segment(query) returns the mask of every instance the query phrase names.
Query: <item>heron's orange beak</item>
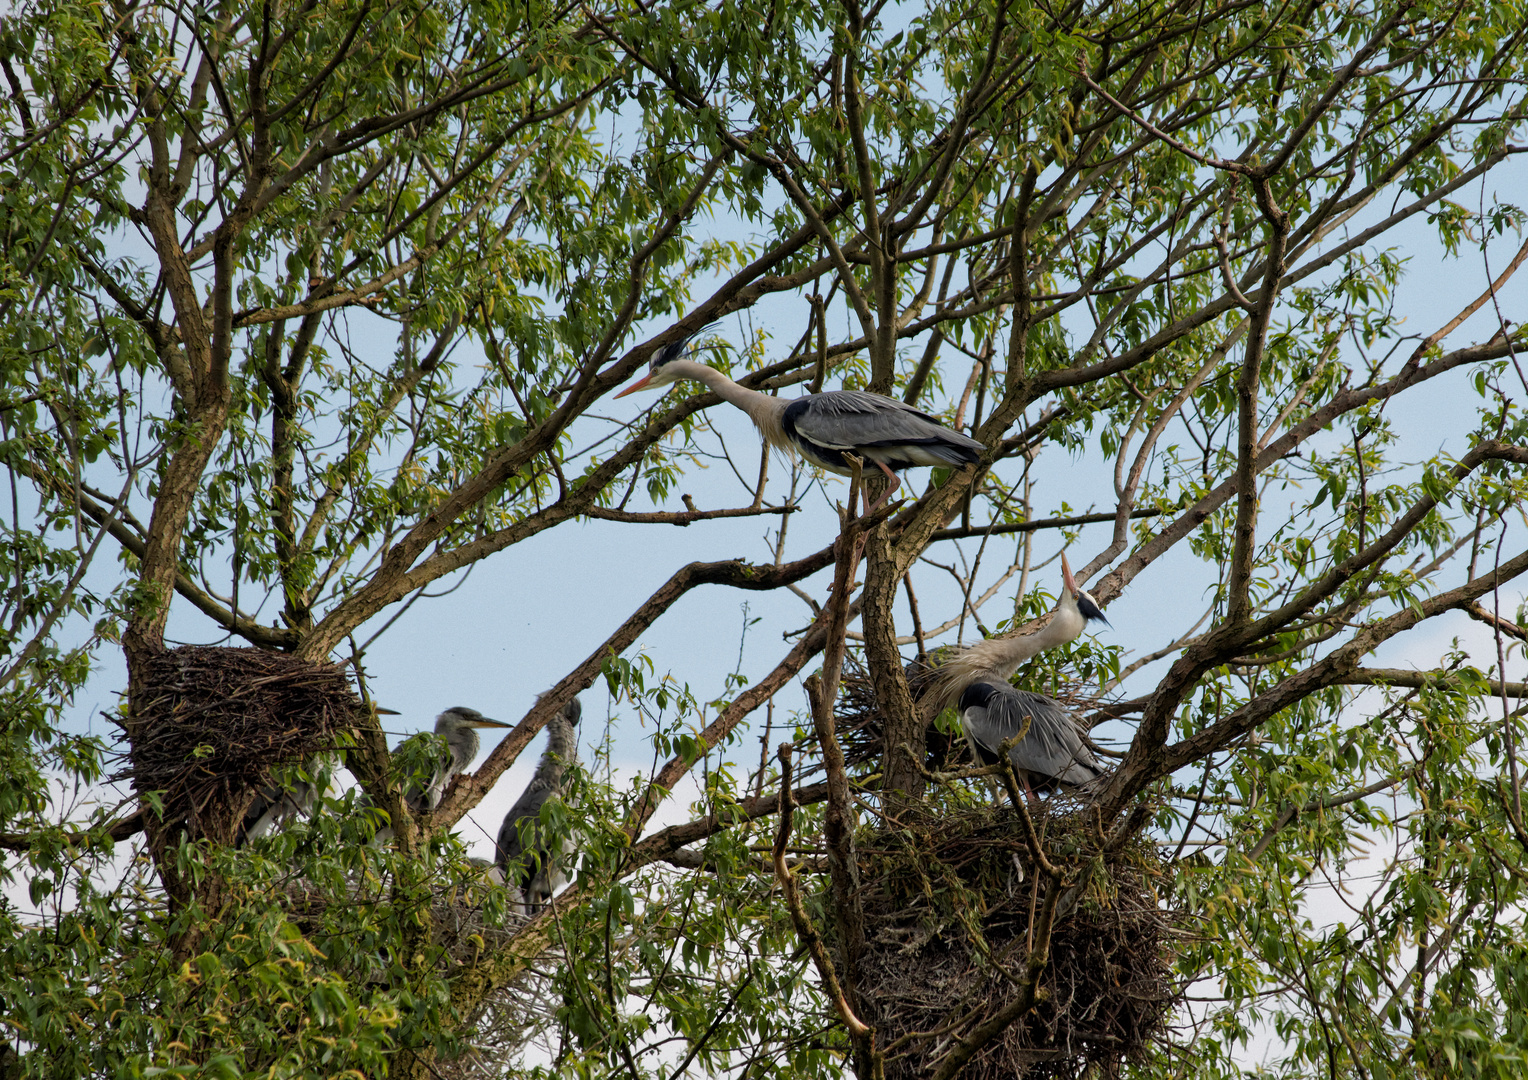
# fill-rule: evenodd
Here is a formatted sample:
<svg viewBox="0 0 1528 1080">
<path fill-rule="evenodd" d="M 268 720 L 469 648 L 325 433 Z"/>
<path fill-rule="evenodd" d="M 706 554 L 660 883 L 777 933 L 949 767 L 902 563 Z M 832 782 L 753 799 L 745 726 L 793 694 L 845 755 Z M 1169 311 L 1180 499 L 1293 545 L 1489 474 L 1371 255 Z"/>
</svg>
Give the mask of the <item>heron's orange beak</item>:
<svg viewBox="0 0 1528 1080">
<path fill-rule="evenodd" d="M 478 728 L 509 728 L 515 725 L 487 718 L 479 718 L 481 719 L 466 721 L 466 726 Z"/>
<path fill-rule="evenodd" d="M 615 395 L 616 398 L 620 398 L 647 387 L 653 377 L 653 373 L 649 372 L 646 376 Z"/>
<path fill-rule="evenodd" d="M 1061 556 L 1064 588 L 1069 592 L 1074 593 L 1078 592 L 1078 587 L 1069 566 L 1068 561 L 1063 551 Z"/>
</svg>

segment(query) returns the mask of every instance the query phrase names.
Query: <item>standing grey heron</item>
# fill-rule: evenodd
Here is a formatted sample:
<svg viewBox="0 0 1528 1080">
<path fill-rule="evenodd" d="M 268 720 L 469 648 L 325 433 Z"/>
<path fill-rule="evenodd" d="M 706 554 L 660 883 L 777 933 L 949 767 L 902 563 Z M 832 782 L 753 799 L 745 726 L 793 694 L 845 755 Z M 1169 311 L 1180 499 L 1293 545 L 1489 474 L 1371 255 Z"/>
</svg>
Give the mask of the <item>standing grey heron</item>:
<svg viewBox="0 0 1528 1080">
<path fill-rule="evenodd" d="M 844 390 L 810 394 L 791 400 L 745 388 L 712 367 L 683 357 L 693 334 L 659 349 L 651 358 L 647 375 L 615 396 L 620 397 L 642 389 L 670 384 L 682 379 L 698 381 L 751 417 L 767 445 L 791 454 L 798 454 L 820 469 L 848 476 L 854 472 L 846 456 L 851 454 L 876 464 L 891 484 L 874 504 L 879 507 L 901 483 L 894 470 L 923 466 L 959 466 L 976 462 L 985 447 L 977 440 L 947 428 L 931 416 L 896 399 L 864 391 Z"/>
<path fill-rule="evenodd" d="M 521 890 L 527 915 L 533 915 L 550 900 L 561 879 L 557 864 L 563 852 L 560 842 L 553 850 L 553 843 L 542 834 L 540 816 L 545 803 L 561 795 L 562 781 L 567 768 L 577 760 L 576 727 L 581 716 L 581 703 L 576 696 L 553 716 L 547 724 L 547 746 L 527 787 L 504 818 L 497 840 L 497 861 L 506 882 Z"/>
<path fill-rule="evenodd" d="M 1008 682 L 1021 663 L 1045 650 L 1077 639 L 1090 621 L 1108 622 L 1093 597 L 1078 586 L 1063 552 L 1063 590 L 1049 624 L 1036 633 L 1018 637 L 989 639 L 957 652 L 934 672 L 931 697 L 935 712 L 953 700 L 964 731 L 976 759 L 985 764 L 996 764 L 1002 743 L 1018 737 L 1009 752 L 1010 761 L 1026 788 L 1081 785 L 1104 772 L 1083 740 L 1074 714 L 1051 697 L 1015 688 Z"/>
</svg>

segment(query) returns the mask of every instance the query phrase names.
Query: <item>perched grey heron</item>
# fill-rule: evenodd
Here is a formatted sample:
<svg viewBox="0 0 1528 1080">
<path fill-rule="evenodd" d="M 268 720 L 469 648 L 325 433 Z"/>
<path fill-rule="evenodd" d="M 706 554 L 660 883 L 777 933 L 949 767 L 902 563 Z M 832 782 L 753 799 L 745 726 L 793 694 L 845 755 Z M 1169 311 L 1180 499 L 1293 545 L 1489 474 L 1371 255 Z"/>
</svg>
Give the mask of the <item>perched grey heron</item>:
<svg viewBox="0 0 1528 1080">
<path fill-rule="evenodd" d="M 413 785 L 405 796 L 411 811 L 417 814 L 437 807 L 451 781 L 474 761 L 481 747 L 477 728 L 508 728 L 514 725 L 485 717 L 479 711 L 459 705 L 446 710 L 437 717 L 434 731 L 444 740 L 448 752 L 435 771 L 427 788 L 422 790 Z"/>
<path fill-rule="evenodd" d="M 403 796 L 411 812 L 417 815 L 435 809 L 439 804 L 449 783 L 474 761 L 479 751 L 480 743 L 477 728 L 508 728 L 514 725 L 485 717 L 475 709 L 458 706 L 446 710 L 437 717 L 433 732 L 445 742 L 447 750 L 434 771 L 427 787 L 411 784 Z M 393 837 L 395 830 L 389 825 L 377 829 L 372 843 L 384 843 Z"/>
<path fill-rule="evenodd" d="M 577 760 L 576 726 L 581 716 L 581 702 L 575 697 L 553 716 L 547 725 L 547 746 L 527 787 L 505 817 L 497 839 L 497 861 L 506 882 L 522 890 L 526 914 L 533 915 L 550 900 L 561 879 L 556 863 L 563 853 L 560 843 L 555 851 L 548 839 L 541 834 L 540 816 L 544 804 L 561 795 L 562 782 L 566 769 Z"/>
<path fill-rule="evenodd" d="M 936 418 L 898 400 L 866 391 L 844 390 L 810 394 L 790 401 L 744 387 L 710 366 L 683 357 L 692 335 L 658 349 L 651 358 L 647 375 L 615 396 L 686 379 L 701 382 L 724 400 L 740 408 L 752 419 L 766 443 L 789 454 L 797 454 L 823 470 L 852 476 L 849 453 L 876 464 L 891 484 L 874 505 L 878 506 L 901 484 L 895 470 L 924 466 L 959 466 L 976 462 L 984 449 L 980 442 L 943 426 Z"/>
<path fill-rule="evenodd" d="M 1100 776 L 1103 770 L 1085 743 L 1074 715 L 1057 701 L 1045 695 L 1013 688 L 1008 681 L 1023 662 L 1047 649 L 1075 640 L 1092 620 L 1108 623 L 1094 598 L 1078 586 L 1063 553 L 1063 590 L 1050 622 L 1038 632 L 1026 636 L 988 639 L 955 653 L 934 672 L 931 698 L 936 712 L 953 699 L 973 755 L 984 764 L 996 764 L 1002 743 L 1019 736 L 1008 755 L 1025 787 L 1076 786 Z"/>
</svg>

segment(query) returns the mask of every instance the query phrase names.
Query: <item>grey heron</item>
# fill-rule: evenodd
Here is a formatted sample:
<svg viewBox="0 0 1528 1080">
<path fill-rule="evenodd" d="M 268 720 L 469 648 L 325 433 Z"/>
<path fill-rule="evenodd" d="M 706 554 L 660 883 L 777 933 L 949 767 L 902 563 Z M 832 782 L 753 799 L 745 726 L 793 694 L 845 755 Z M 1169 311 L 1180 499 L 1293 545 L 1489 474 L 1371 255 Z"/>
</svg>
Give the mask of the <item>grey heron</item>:
<svg viewBox="0 0 1528 1080">
<path fill-rule="evenodd" d="M 1018 738 L 1009 753 L 1010 761 L 1026 787 L 1077 786 L 1102 775 L 1103 770 L 1083 740 L 1074 715 L 1052 697 L 1011 687 L 1009 679 L 1023 662 L 1045 650 L 1077 639 L 1091 620 L 1108 623 L 1095 599 L 1078 585 L 1062 553 L 1063 589 L 1049 624 L 1036 633 L 1025 636 L 989 639 L 953 654 L 934 672 L 931 699 L 936 712 L 953 699 L 963 728 L 976 760 L 995 765 L 1003 742 Z"/>
<path fill-rule="evenodd" d="M 656 350 L 650 361 L 648 374 L 615 396 L 620 397 L 642 389 L 666 385 L 684 379 L 697 381 L 750 416 L 767 445 L 791 454 L 798 454 L 820 469 L 848 476 L 853 470 L 846 456 L 851 454 L 876 464 L 889 480 L 889 487 L 873 504 L 878 507 L 901 483 L 894 470 L 923 466 L 959 466 L 976 462 L 985 448 L 979 441 L 947 428 L 931 416 L 896 399 L 864 391 L 844 390 L 810 394 L 794 399 L 784 399 L 741 386 L 716 369 L 683 357 L 693 334 Z"/>
<path fill-rule="evenodd" d="M 541 812 L 547 802 L 561 795 L 563 777 L 568 767 L 577 761 L 576 727 L 581 716 L 581 702 L 575 697 L 554 715 L 547 724 L 547 746 L 527 787 L 504 818 L 497 840 L 497 861 L 506 882 L 522 890 L 526 914 L 533 915 L 548 902 L 561 879 L 556 864 L 562 853 L 560 843 L 556 849 L 541 831 Z"/>
<path fill-rule="evenodd" d="M 439 804 L 449 783 L 474 761 L 479 751 L 480 743 L 477 728 L 508 728 L 514 725 L 485 717 L 478 710 L 457 705 L 441 713 L 436 720 L 433 732 L 445 742 L 446 750 L 425 787 L 413 782 L 406 791 L 404 798 L 411 812 L 417 815 L 434 810 Z M 384 843 L 394 836 L 393 828 L 389 825 L 377 829 L 372 843 Z"/>
</svg>

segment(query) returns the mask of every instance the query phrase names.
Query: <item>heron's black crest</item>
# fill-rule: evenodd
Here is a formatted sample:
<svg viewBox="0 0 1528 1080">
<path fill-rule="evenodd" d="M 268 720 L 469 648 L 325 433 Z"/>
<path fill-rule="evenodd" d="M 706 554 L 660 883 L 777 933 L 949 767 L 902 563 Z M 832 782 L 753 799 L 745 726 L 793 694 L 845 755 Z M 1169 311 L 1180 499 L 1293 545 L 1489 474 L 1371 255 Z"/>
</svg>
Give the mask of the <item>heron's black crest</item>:
<svg viewBox="0 0 1528 1080">
<path fill-rule="evenodd" d="M 712 322 L 670 344 L 664 345 L 654 352 L 650 360 L 650 370 L 655 371 L 669 363 L 684 356 L 693 340 L 698 336 L 710 330 L 719 323 Z M 577 719 L 575 715 L 570 721 L 576 723 Z"/>
<path fill-rule="evenodd" d="M 1094 599 L 1087 592 L 1079 590 L 1075 597 L 1079 611 L 1088 620 L 1102 621 L 1106 626 L 1112 626 Z"/>
</svg>

